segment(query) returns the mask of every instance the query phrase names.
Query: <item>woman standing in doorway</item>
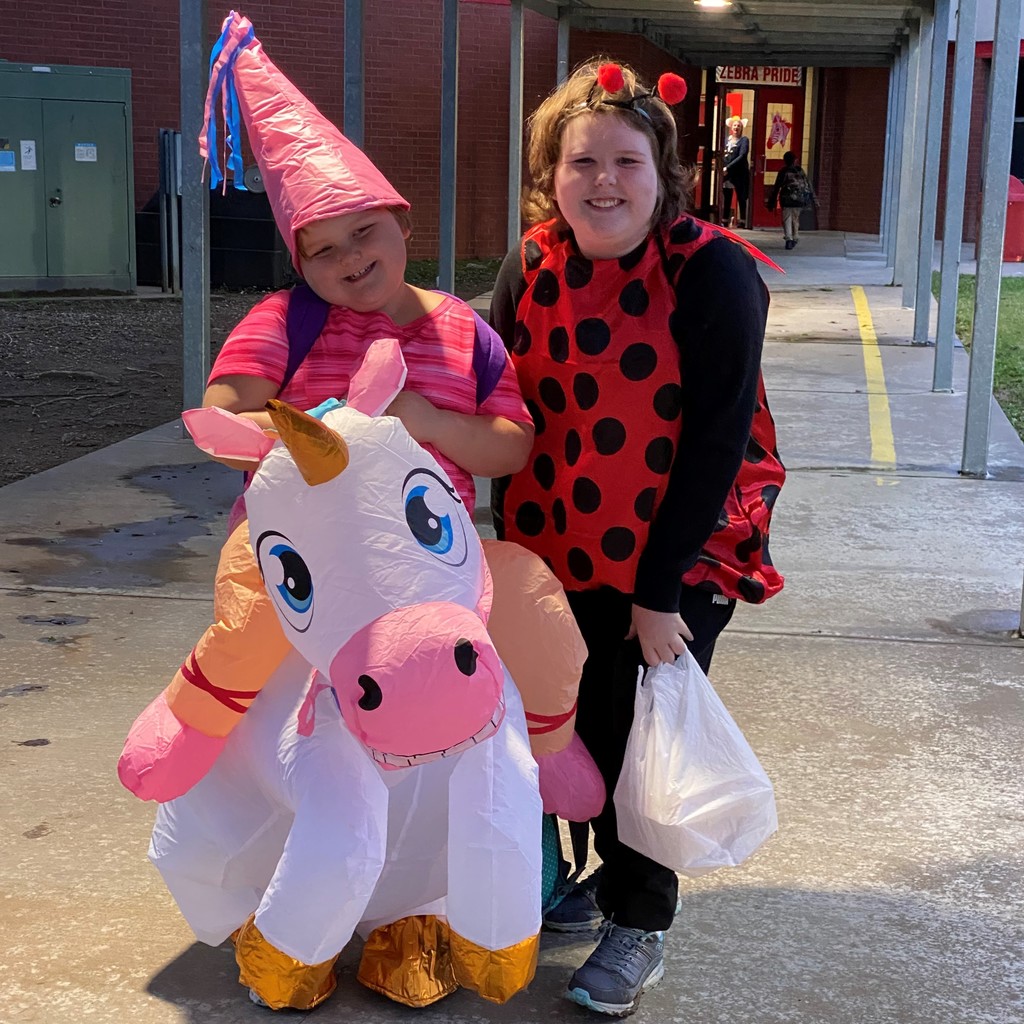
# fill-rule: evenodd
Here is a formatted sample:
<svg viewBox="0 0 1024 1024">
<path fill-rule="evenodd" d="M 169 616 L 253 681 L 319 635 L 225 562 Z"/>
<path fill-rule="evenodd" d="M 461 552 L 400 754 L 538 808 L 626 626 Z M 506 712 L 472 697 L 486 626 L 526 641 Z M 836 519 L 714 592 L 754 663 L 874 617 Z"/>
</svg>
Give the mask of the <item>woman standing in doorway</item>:
<svg viewBox="0 0 1024 1024">
<path fill-rule="evenodd" d="M 723 222 L 733 227 L 745 227 L 749 192 L 749 139 L 743 134 L 748 120 L 734 115 L 725 121 L 729 134 L 726 141 L 723 153 L 723 170 L 724 174 L 723 191 Z M 736 197 L 736 214 L 732 220 L 732 199 L 734 192 Z"/>
</svg>

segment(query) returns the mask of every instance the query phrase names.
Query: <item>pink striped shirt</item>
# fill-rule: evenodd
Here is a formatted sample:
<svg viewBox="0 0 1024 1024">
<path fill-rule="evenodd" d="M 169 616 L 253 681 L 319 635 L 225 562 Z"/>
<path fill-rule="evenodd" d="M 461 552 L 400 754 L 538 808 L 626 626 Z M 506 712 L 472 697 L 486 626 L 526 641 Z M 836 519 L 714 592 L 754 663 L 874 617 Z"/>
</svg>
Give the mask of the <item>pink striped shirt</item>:
<svg viewBox="0 0 1024 1024">
<path fill-rule="evenodd" d="M 434 310 L 407 324 L 398 326 L 383 312 L 362 313 L 332 305 L 323 331 L 279 398 L 303 409 L 311 409 L 330 397 L 345 398 L 349 382 L 370 343 L 380 338 L 398 338 L 408 367 L 406 388 L 429 399 L 437 408 L 461 413 L 502 416 L 515 422 L 533 423 L 523 401 L 512 364 L 507 357 L 504 371 L 493 393 L 478 407 L 476 403 L 476 380 L 472 367 L 476 323 L 469 307 L 463 301 L 447 296 Z M 208 382 L 230 374 L 262 377 L 279 386 L 284 376 L 289 352 L 285 326 L 289 291 L 279 291 L 268 296 L 252 309 L 232 331 L 216 359 Z M 430 445 L 425 445 L 448 475 L 471 513 L 475 503 L 475 490 L 472 476 Z"/>
</svg>

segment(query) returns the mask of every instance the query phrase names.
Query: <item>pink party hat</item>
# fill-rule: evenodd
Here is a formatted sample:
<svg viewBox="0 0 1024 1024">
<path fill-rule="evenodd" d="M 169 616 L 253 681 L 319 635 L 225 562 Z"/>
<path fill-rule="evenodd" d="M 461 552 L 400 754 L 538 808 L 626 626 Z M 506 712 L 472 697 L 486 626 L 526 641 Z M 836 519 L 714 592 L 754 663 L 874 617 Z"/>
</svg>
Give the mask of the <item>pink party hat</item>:
<svg viewBox="0 0 1024 1024">
<path fill-rule="evenodd" d="M 393 207 L 409 210 L 409 205 L 364 153 L 333 126 L 266 56 L 249 20 L 232 10 L 223 23 L 221 35 L 211 55 L 210 83 L 206 101 L 204 125 L 199 140 L 200 153 L 211 166 L 211 188 L 223 181 L 216 137 L 216 102 L 220 95 L 224 111 L 226 163 L 233 170 L 235 187 L 243 190 L 239 114 L 245 123 L 249 140 L 263 179 L 276 223 L 298 270 L 296 234 L 302 227 L 317 221 L 374 208 Z"/>
</svg>

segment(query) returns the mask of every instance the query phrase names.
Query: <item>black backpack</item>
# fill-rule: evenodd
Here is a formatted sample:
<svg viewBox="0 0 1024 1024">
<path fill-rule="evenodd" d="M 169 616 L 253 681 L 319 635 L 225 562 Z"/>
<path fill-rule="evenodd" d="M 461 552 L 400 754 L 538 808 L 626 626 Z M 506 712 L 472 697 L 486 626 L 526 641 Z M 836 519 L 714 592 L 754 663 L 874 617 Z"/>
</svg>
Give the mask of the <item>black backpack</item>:
<svg viewBox="0 0 1024 1024">
<path fill-rule="evenodd" d="M 813 201 L 813 192 L 804 171 L 798 166 L 794 166 L 785 171 L 786 177 L 780 191 L 780 200 L 783 206 L 794 207 L 806 207 Z"/>
</svg>

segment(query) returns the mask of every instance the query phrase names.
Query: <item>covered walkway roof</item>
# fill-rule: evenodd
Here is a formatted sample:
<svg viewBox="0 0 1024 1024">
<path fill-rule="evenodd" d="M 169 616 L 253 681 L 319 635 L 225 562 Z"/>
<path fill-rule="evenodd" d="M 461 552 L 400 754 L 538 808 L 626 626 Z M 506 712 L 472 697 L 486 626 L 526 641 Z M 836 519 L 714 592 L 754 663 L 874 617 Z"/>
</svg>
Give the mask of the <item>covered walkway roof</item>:
<svg viewBox="0 0 1024 1024">
<path fill-rule="evenodd" d="M 568 15 L 570 26 L 575 29 L 622 32 L 641 35 L 686 63 L 701 66 L 736 64 L 828 66 L 890 66 L 912 23 L 933 12 L 933 0 L 915 4 L 890 0 L 735 0 L 730 6 L 719 8 L 699 7 L 691 0 L 573 0 L 568 4 L 554 0 L 527 0 L 526 7 L 555 18 Z"/>
</svg>

